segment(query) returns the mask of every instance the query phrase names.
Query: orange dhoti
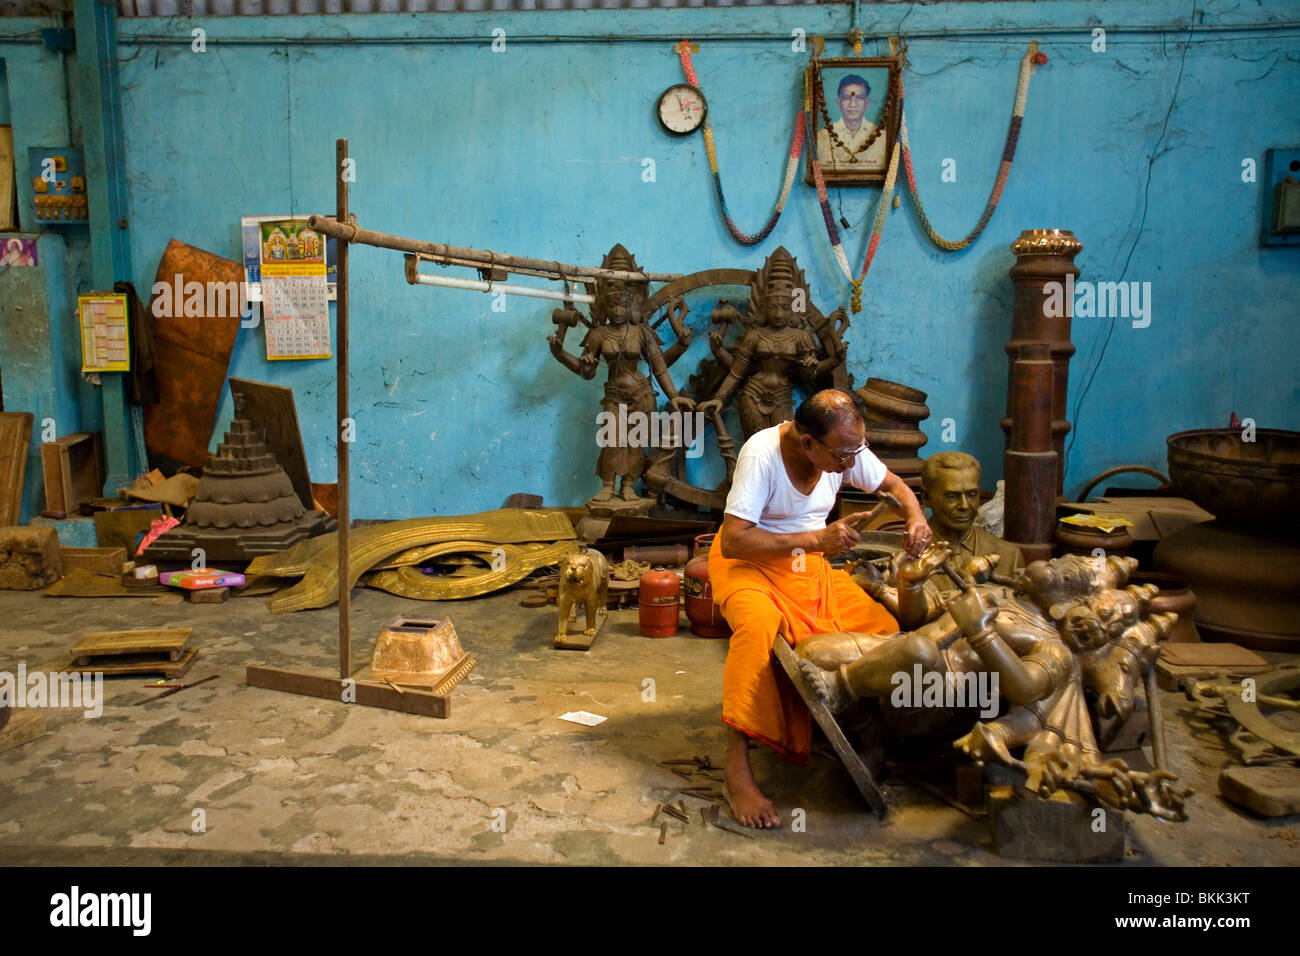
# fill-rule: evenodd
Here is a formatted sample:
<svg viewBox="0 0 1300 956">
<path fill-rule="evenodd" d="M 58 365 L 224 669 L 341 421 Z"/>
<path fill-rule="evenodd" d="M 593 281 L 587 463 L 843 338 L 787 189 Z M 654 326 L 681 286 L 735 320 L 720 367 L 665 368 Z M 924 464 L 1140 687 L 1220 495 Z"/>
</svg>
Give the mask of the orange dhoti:
<svg viewBox="0 0 1300 956">
<path fill-rule="evenodd" d="M 811 744 L 811 715 L 791 683 L 778 670 L 770 653 L 778 633 L 793 646 L 811 635 L 831 632 L 894 633 L 900 630 L 894 616 L 855 585 L 846 572 L 832 568 L 820 553 L 812 553 L 753 561 L 722 557 L 720 533 L 709 550 L 709 575 L 713 597 L 732 630 L 723 683 L 723 722 L 773 748 L 786 760 L 806 764 Z"/>
</svg>

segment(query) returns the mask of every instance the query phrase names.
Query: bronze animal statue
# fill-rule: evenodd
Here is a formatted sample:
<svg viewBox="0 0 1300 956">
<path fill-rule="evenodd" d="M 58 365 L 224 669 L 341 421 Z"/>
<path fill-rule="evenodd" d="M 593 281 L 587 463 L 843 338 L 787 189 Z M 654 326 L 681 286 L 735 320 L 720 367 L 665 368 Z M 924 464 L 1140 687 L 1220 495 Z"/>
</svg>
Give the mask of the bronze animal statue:
<svg viewBox="0 0 1300 956">
<path fill-rule="evenodd" d="M 586 612 L 586 627 L 583 632 L 585 637 L 594 638 L 598 625 L 598 616 L 606 613 L 608 588 L 608 570 L 606 558 L 599 551 L 583 548 L 578 551 L 565 555 L 561 560 L 557 603 L 559 612 L 557 642 L 563 643 L 567 637 L 569 619 L 576 605 L 584 605 Z"/>
</svg>

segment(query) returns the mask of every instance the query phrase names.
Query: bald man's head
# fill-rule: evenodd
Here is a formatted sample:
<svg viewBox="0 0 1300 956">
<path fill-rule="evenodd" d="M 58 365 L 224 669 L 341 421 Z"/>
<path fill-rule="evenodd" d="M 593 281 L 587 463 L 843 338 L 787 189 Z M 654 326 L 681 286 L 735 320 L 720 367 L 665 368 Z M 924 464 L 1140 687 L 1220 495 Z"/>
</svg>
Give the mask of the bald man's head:
<svg viewBox="0 0 1300 956">
<path fill-rule="evenodd" d="M 797 409 L 794 418 L 795 425 L 800 434 L 806 434 L 820 440 L 839 426 L 857 426 L 863 421 L 860 411 L 852 396 L 845 392 L 835 389 L 827 389 L 809 396 Z"/>
</svg>

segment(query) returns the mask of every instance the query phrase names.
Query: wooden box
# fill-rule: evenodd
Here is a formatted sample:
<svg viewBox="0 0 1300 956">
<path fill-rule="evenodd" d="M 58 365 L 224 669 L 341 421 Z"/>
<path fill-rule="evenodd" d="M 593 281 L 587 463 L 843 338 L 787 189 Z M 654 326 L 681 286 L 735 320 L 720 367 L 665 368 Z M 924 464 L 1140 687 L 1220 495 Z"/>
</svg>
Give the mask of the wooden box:
<svg viewBox="0 0 1300 956">
<path fill-rule="evenodd" d="M 80 432 L 61 437 L 41 445 L 41 457 L 47 510 L 68 515 L 76 512 L 80 504 L 101 496 L 105 477 L 104 457 L 101 432 Z"/>
<path fill-rule="evenodd" d="M 82 568 L 92 573 L 110 575 L 114 577 L 119 575 L 126 560 L 126 550 L 121 547 L 89 547 L 83 548 L 61 547 L 60 552 L 64 574 L 75 568 Z"/>
</svg>

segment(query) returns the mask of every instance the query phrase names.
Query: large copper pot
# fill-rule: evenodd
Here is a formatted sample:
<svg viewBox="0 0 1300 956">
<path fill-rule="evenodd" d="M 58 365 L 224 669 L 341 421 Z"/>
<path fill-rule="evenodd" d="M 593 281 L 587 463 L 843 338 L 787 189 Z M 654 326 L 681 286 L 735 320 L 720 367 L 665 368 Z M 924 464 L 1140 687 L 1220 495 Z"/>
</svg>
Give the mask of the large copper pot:
<svg viewBox="0 0 1300 956">
<path fill-rule="evenodd" d="M 1254 649 L 1295 653 L 1300 651 L 1300 598 L 1296 586 L 1300 578 L 1300 549 L 1290 531 L 1216 520 L 1192 525 L 1159 542 L 1154 552 L 1155 569 L 1187 579 L 1196 594 L 1195 621 L 1203 640 L 1235 642 Z"/>
<path fill-rule="evenodd" d="M 1251 434 L 1242 430 L 1226 428 L 1183 431 L 1167 438 L 1170 481 L 1176 494 L 1189 498 L 1221 520 L 1257 523 L 1300 522 L 1300 432 L 1271 429 L 1253 430 L 1253 441 L 1242 440 Z"/>
</svg>

